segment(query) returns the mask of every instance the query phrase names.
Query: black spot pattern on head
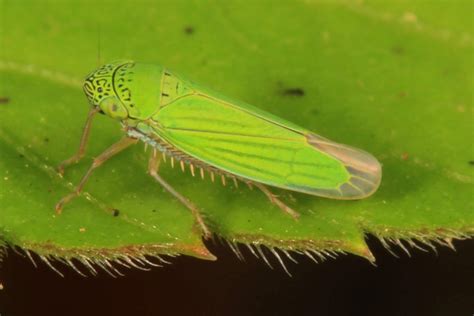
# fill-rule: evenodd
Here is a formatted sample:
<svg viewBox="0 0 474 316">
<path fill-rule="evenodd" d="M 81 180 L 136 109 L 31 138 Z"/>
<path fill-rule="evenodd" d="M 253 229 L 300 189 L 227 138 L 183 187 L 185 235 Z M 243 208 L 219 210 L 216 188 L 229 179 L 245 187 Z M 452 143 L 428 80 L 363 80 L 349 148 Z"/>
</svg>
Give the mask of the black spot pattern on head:
<svg viewBox="0 0 474 316">
<path fill-rule="evenodd" d="M 95 104 L 99 103 L 103 96 L 112 94 L 111 81 L 111 77 L 116 65 L 112 64 L 106 64 L 97 70 L 88 75 L 84 83 L 83 89 L 85 93 L 88 98 L 90 103 Z"/>
</svg>

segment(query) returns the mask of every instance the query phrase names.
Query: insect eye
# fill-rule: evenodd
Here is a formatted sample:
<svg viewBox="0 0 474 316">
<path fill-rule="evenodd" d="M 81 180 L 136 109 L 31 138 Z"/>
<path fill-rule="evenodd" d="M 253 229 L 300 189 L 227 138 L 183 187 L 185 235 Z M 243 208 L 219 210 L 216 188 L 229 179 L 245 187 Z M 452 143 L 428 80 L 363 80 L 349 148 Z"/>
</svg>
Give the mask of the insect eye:
<svg viewBox="0 0 474 316">
<path fill-rule="evenodd" d="M 103 91 L 102 87 L 98 87 L 97 91 L 100 93 L 104 92 Z"/>
</svg>

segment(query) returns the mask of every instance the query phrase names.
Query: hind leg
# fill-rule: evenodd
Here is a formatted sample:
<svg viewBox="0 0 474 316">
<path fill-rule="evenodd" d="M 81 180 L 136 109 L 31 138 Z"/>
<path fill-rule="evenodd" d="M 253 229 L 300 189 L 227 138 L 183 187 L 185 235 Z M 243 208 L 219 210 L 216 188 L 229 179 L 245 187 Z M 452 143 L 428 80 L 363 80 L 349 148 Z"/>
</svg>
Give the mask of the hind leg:
<svg viewBox="0 0 474 316">
<path fill-rule="evenodd" d="M 300 214 L 288 206 L 280 200 L 278 199 L 276 195 L 271 192 L 266 186 L 260 183 L 252 182 L 252 184 L 261 190 L 268 198 L 271 202 L 277 206 L 283 211 L 292 217 L 296 220 L 299 218 Z"/>
<path fill-rule="evenodd" d="M 190 210 L 194 218 L 196 223 L 200 228 L 203 234 L 205 239 L 211 238 L 211 232 L 206 224 L 202 215 L 198 208 L 191 202 L 172 187 L 158 174 L 159 165 L 161 157 L 157 154 L 156 149 L 154 149 L 150 158 L 149 162 L 148 173 L 164 188 L 176 198 Z"/>
</svg>

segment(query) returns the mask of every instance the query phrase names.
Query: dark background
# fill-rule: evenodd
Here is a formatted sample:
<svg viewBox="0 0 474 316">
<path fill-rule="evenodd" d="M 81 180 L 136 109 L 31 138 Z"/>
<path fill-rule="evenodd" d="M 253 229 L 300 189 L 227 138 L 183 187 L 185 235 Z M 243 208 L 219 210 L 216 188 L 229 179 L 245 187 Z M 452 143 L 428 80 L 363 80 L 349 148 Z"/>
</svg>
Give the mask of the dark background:
<svg viewBox="0 0 474 316">
<path fill-rule="evenodd" d="M 369 237 L 368 243 L 378 261 L 375 267 L 364 259 L 351 255 L 345 255 L 317 264 L 302 256 L 297 257 L 299 264 L 285 261 L 293 277 L 288 277 L 272 256 L 268 256 L 275 269 L 271 269 L 260 259 L 256 259 L 249 251 L 244 251 L 246 262 L 240 262 L 228 247 L 218 243 L 208 243 L 209 249 L 220 258 L 215 262 L 209 262 L 184 256 L 172 259 L 172 264 L 149 271 L 125 270 L 127 276 L 114 279 L 103 272 L 97 277 L 84 278 L 70 269 L 57 265 L 66 276 L 62 278 L 42 263 L 36 269 L 29 260 L 10 250 L 0 269 L 0 277 L 5 288 L 0 292 L 0 311 L 2 316 L 13 315 L 450 315 L 474 315 L 474 240 L 454 241 L 457 251 L 444 247 L 438 247 L 438 254 L 412 249 L 410 258 L 399 248 L 393 247 L 399 258 L 393 257 L 374 237 Z"/>
</svg>

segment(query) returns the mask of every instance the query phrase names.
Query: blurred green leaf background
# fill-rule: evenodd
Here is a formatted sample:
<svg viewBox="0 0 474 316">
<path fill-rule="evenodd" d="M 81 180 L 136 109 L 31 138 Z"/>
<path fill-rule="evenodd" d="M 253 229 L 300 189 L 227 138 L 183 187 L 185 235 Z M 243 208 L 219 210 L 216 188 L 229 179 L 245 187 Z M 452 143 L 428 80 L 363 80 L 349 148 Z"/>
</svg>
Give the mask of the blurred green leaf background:
<svg viewBox="0 0 474 316">
<path fill-rule="evenodd" d="M 364 149 L 374 154 L 383 164 L 383 179 L 380 189 L 373 197 L 360 201 L 336 201 L 291 192 L 274 190 L 303 216 L 296 223 L 268 202 L 263 194 L 242 186 L 236 188 L 200 180 L 166 165 L 162 167 L 163 177 L 202 208 L 216 233 L 231 242 L 326 255 L 335 252 L 350 252 L 374 260 L 364 240 L 365 233 L 371 233 L 386 241 L 428 243 L 432 240 L 449 245 L 451 238 L 471 237 L 474 231 L 473 68 L 473 30 L 471 1 L 218 1 L 23 1 L 1 0 L 0 103 L 0 237 L 4 242 L 34 251 L 45 257 L 89 257 L 92 261 L 150 254 L 184 254 L 213 259 L 194 230 L 191 213 L 145 174 L 147 156 L 141 144 L 126 151 L 97 170 L 85 189 L 86 193 L 66 206 L 61 217 L 54 214 L 54 203 L 73 189 L 95 156 L 122 136 L 119 125 L 104 116 L 95 120 L 86 158 L 67 170 L 64 179 L 58 176 L 53 168 L 76 151 L 89 105 L 81 89 L 82 79 L 99 64 L 118 59 L 129 59 L 160 64 L 227 95 L 245 101 L 336 141 Z M 119 210 L 119 216 L 113 216 L 112 208 Z"/>
</svg>

